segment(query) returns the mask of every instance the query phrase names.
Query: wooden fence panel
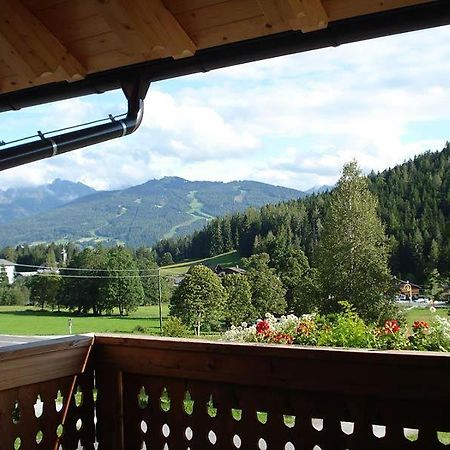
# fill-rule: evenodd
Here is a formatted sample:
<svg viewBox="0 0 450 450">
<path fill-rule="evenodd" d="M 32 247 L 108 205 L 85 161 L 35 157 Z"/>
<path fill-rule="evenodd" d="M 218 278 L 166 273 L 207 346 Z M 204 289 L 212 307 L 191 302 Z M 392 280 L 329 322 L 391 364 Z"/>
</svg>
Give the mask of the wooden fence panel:
<svg viewBox="0 0 450 450">
<path fill-rule="evenodd" d="M 123 411 L 123 448 L 129 450 L 153 449 L 157 450 L 250 449 L 320 450 L 337 449 L 347 450 L 372 449 L 443 449 L 450 441 L 450 388 L 446 380 L 450 374 L 450 355 L 413 352 L 375 352 L 227 344 L 209 342 L 103 337 L 96 340 L 95 364 L 105 370 L 116 370 L 121 372 Z"/>
</svg>

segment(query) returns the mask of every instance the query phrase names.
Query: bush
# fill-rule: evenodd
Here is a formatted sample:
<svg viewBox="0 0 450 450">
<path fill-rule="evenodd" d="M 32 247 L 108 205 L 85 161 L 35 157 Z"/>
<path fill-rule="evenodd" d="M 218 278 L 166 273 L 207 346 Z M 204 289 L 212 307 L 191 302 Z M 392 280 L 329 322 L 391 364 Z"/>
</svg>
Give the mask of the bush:
<svg viewBox="0 0 450 450">
<path fill-rule="evenodd" d="M 169 337 L 186 337 L 192 334 L 186 326 L 182 322 L 178 317 L 169 317 L 164 323 L 163 331 L 163 335 Z"/>
<path fill-rule="evenodd" d="M 339 302 L 344 310 L 342 313 L 329 316 L 329 319 L 324 321 L 323 325 L 318 333 L 317 345 L 321 346 L 344 347 L 353 347 L 364 348 L 372 346 L 373 336 L 371 330 L 357 314 L 348 302 Z"/>
</svg>

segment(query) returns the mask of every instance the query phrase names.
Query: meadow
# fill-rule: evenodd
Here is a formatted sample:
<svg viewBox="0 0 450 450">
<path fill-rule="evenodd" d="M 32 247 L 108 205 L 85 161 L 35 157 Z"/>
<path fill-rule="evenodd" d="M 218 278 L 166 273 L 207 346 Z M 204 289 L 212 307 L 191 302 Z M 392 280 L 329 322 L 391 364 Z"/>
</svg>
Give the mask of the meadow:
<svg viewBox="0 0 450 450">
<path fill-rule="evenodd" d="M 69 319 L 72 319 L 72 334 L 78 334 L 95 332 L 100 333 L 130 333 L 138 326 L 144 327 L 152 334 L 159 334 L 159 311 L 157 305 L 139 307 L 137 311 L 127 316 L 114 315 L 97 317 L 90 315 L 77 315 L 67 311 L 55 312 L 40 309 L 29 306 L 24 307 L 14 306 L 0 306 L 0 334 L 23 335 L 69 335 Z M 163 320 L 168 316 L 168 305 L 163 303 Z"/>
<path fill-rule="evenodd" d="M 201 264 L 205 265 L 209 267 L 215 267 L 216 265 L 220 265 L 224 267 L 228 267 L 238 265 L 240 264 L 241 258 L 237 251 L 233 251 L 226 253 L 213 257 L 194 260 L 188 260 L 178 263 L 162 267 L 161 270 L 161 274 L 164 276 L 177 276 L 184 275 L 188 271 L 191 266 Z"/>
<path fill-rule="evenodd" d="M 0 335 L 69 335 L 69 319 L 72 319 L 72 334 L 95 333 L 132 333 L 138 327 L 145 328 L 148 334 L 156 335 L 160 334 L 159 325 L 159 311 L 157 305 L 139 307 L 137 311 L 127 316 L 121 316 L 117 314 L 101 316 L 83 315 L 77 315 L 68 311 L 59 312 L 39 309 L 31 306 L 0 306 Z M 416 319 L 429 322 L 434 314 L 440 315 L 447 318 L 449 310 L 445 308 L 438 309 L 433 313 L 427 308 L 415 308 L 406 311 L 406 316 L 409 327 Z M 162 304 L 163 322 L 168 316 L 168 304 Z"/>
</svg>

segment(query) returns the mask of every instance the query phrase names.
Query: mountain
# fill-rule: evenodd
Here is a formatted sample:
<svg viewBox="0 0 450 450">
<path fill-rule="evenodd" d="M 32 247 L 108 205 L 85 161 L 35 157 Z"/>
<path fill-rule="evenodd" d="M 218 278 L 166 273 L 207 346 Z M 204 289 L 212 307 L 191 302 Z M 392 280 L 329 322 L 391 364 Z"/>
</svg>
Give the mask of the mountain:
<svg viewBox="0 0 450 450">
<path fill-rule="evenodd" d="M 118 242 L 133 246 L 152 245 L 163 237 L 168 238 L 184 235 L 201 228 L 210 220 L 217 216 L 244 210 L 252 206 L 257 207 L 269 203 L 275 203 L 304 196 L 301 191 L 247 180 L 226 183 L 205 181 L 190 181 L 176 177 L 166 177 L 159 180 L 151 180 L 143 184 L 120 190 L 96 192 L 76 199 L 66 204 L 30 217 L 3 224 L 0 239 L 0 247 L 22 243 L 50 242 L 61 240 L 76 241 L 84 245 L 100 242 L 107 244 Z"/>
<path fill-rule="evenodd" d="M 305 194 L 310 195 L 314 194 L 318 194 L 328 192 L 332 190 L 334 186 L 332 185 L 317 185 L 305 191 Z"/>
<path fill-rule="evenodd" d="M 390 262 L 392 273 L 404 279 L 422 283 L 431 270 L 438 269 L 440 273 L 450 274 L 450 143 L 441 152 L 426 152 L 402 164 L 377 174 L 373 173 L 368 177 L 369 186 L 378 198 L 380 215 L 386 229 L 392 251 Z M 323 221 L 328 211 L 329 192 L 320 194 L 251 210 L 244 213 L 227 216 L 209 222 L 204 229 L 184 238 L 164 240 L 158 243 L 155 248 L 160 257 L 166 252 L 170 252 L 176 260 L 207 257 L 235 248 L 244 256 L 263 251 L 269 252 L 287 245 L 301 246 L 310 260 L 314 261 L 314 249 L 320 238 Z"/>
<path fill-rule="evenodd" d="M 78 183 L 57 179 L 50 184 L 33 187 L 27 187 L 13 188 L 5 190 L 0 190 L 0 225 L 15 220 L 26 218 L 39 213 L 44 212 L 96 192 L 94 189 L 79 182 Z"/>
</svg>

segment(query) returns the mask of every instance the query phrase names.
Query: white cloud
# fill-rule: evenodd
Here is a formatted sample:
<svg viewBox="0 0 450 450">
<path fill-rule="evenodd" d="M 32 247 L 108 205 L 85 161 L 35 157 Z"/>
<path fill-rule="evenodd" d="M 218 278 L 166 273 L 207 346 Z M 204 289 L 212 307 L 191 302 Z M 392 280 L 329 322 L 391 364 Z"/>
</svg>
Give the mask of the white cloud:
<svg viewBox="0 0 450 450">
<path fill-rule="evenodd" d="M 425 150 L 442 148 L 447 138 L 445 123 L 450 122 L 450 47 L 442 44 L 450 39 L 450 26 L 264 61 L 191 76 L 175 81 L 155 83 L 148 94 L 143 124 L 133 136 L 5 172 L 0 174 L 0 188 L 20 184 L 36 184 L 50 181 L 56 177 L 79 180 L 98 188 L 113 188 L 140 183 L 154 177 L 177 175 L 192 179 L 228 180 L 248 178 L 305 189 L 315 185 L 333 183 L 339 175 L 342 165 L 355 157 L 365 170 L 382 170 Z M 45 107 L 41 116 L 26 110 L 16 114 L 25 114 L 24 130 L 33 120 L 33 130 L 54 128 L 97 118 L 126 107 L 122 95 L 116 94 L 105 100 L 103 96 L 72 100 Z M 12 129 L 15 119 L 13 114 L 7 114 L 5 123 Z"/>
</svg>

